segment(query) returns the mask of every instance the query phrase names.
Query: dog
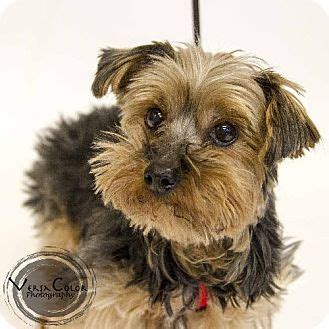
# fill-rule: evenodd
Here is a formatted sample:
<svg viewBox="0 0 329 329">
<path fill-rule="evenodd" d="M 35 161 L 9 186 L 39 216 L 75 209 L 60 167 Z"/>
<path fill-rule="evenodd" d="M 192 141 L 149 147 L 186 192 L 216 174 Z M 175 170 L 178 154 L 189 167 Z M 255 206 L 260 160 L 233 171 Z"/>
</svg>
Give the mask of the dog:
<svg viewBox="0 0 329 329">
<path fill-rule="evenodd" d="M 42 137 L 37 149 L 40 156 L 28 174 L 30 180 L 28 205 L 36 213 L 38 234 L 43 244 L 65 248 L 79 255 L 94 268 L 97 279 L 97 296 L 88 313 L 81 319 L 71 323 L 71 327 L 102 328 L 271 328 L 271 316 L 278 310 L 287 285 L 299 276 L 300 271 L 292 262 L 298 243 L 287 244 L 283 238 L 281 226 L 276 216 L 274 188 L 277 182 L 277 166 L 284 158 L 298 158 L 319 141 L 320 135 L 296 95 L 303 92 L 302 88 L 269 68 L 260 59 L 237 52 L 210 54 L 198 46 L 187 44 L 175 47 L 168 42 L 156 42 L 130 49 L 102 49 L 92 89 L 95 97 L 103 97 L 111 89 L 117 98 L 117 106 L 96 109 L 73 120 L 63 120 Z"/>
</svg>

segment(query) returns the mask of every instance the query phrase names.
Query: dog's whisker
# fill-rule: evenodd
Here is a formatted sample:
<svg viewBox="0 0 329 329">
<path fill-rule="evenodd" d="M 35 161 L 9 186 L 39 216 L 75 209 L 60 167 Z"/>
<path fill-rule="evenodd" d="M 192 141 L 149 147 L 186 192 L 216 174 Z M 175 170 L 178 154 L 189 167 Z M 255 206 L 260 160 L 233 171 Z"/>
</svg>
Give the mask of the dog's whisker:
<svg viewBox="0 0 329 329">
<path fill-rule="evenodd" d="M 103 134 L 108 135 L 115 137 L 116 137 L 120 140 L 123 140 L 129 143 L 130 143 L 130 140 L 125 136 L 116 132 L 112 131 L 102 131 Z"/>
<path fill-rule="evenodd" d="M 201 178 L 201 174 L 199 169 L 195 165 L 191 159 L 188 155 L 185 155 L 185 159 L 187 160 L 191 167 L 196 173 L 199 178 Z"/>
</svg>

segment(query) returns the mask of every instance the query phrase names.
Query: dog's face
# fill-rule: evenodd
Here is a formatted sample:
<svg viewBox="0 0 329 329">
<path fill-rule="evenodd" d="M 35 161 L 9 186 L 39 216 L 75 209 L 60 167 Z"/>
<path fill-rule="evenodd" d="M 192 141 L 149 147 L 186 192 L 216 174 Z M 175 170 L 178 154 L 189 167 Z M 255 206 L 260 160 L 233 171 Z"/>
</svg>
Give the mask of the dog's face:
<svg viewBox="0 0 329 329">
<path fill-rule="evenodd" d="M 303 149 L 313 147 L 319 138 L 319 134 L 300 103 L 285 87 L 299 90 L 298 86 L 270 70 L 262 71 L 255 60 L 230 53 L 209 54 L 194 46 L 174 49 L 169 43 L 156 43 L 127 50 L 106 49 L 102 53 L 93 87 L 94 94 L 98 97 L 105 95 L 110 85 L 122 109 L 122 135 L 98 143 L 99 153 L 92 161 L 97 189 L 101 192 L 105 204 L 111 203 L 131 220 L 132 224 L 140 227 L 147 232 L 154 229 L 166 238 L 183 244 L 198 243 L 209 244 L 212 240 L 227 236 L 236 240 L 248 225 L 255 223 L 264 210 L 267 199 L 266 186 L 269 174 L 280 160 L 286 157 L 295 157 L 303 154 Z"/>
</svg>

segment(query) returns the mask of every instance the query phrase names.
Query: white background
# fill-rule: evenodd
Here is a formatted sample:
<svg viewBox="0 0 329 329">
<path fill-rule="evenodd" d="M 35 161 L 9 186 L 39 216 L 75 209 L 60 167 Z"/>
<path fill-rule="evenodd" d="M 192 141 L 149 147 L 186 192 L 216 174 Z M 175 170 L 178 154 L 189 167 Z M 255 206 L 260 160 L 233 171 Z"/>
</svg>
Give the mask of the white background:
<svg viewBox="0 0 329 329">
<path fill-rule="evenodd" d="M 38 132 L 58 119 L 59 115 L 70 116 L 87 111 L 93 100 L 90 89 L 96 65 L 99 48 L 107 46 L 124 47 L 146 43 L 153 40 L 192 41 L 190 0 L 141 0 L 137 1 L 79 0 L 36 0 L 0 1 L 0 120 L 1 152 L 0 169 L 1 177 L 0 198 L 1 202 L 0 275 L 1 285 L 5 274 L 21 257 L 36 250 L 32 229 L 33 221 L 31 214 L 20 206 L 24 198 L 23 192 L 24 170 L 29 168 L 35 156 L 33 149 Z M 265 59 L 270 65 L 289 78 L 302 84 L 308 92 L 303 102 L 322 135 L 322 143 L 300 160 L 287 160 L 281 166 L 277 191 L 279 216 L 285 227 L 285 234 L 305 241 L 298 252 L 297 262 L 305 271 L 304 275 L 291 286 L 281 311 L 274 321 L 274 329 L 291 329 L 329 328 L 329 264 L 329 243 L 328 186 L 329 154 L 328 150 L 329 124 L 328 96 L 329 92 L 329 1 L 293 0 L 268 1 L 264 0 L 201 0 L 202 43 L 205 49 L 210 51 L 242 49 Z M 0 328 L 7 328 L 5 322 L 14 318 L 3 304 L 2 298 L 0 310 L 6 319 L 0 317 Z M 21 328 L 22 324 L 18 322 L 14 327 Z"/>
</svg>

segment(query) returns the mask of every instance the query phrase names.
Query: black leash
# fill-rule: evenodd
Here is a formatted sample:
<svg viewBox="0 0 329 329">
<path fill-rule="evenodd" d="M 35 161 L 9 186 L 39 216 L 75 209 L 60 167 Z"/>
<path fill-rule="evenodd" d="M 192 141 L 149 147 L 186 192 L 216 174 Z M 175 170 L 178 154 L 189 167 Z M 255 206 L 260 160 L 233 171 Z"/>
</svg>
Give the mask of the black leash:
<svg viewBox="0 0 329 329">
<path fill-rule="evenodd" d="M 194 41 L 195 45 L 199 46 L 201 45 L 200 26 L 200 19 L 199 4 L 199 0 L 192 0 L 193 21 L 193 25 Z"/>
</svg>

